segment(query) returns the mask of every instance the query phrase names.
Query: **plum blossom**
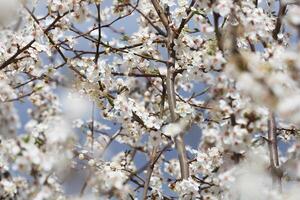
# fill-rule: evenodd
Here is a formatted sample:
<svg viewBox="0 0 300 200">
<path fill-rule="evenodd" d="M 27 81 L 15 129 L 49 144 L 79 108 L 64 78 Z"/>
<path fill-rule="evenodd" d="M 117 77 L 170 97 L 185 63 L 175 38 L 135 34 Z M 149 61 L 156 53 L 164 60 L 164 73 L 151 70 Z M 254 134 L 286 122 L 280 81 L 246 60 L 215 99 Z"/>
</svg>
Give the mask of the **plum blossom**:
<svg viewBox="0 0 300 200">
<path fill-rule="evenodd" d="M 174 138 L 179 135 L 183 133 L 183 132 L 187 127 L 189 124 L 189 120 L 185 118 L 183 118 L 176 123 L 171 123 L 165 126 L 163 130 L 164 134 L 173 138 Z"/>
<path fill-rule="evenodd" d="M 181 182 L 176 183 L 175 188 L 175 189 L 179 194 L 179 198 L 182 199 L 195 199 L 200 197 L 198 183 L 196 182 L 191 178 L 188 178 L 190 179 L 179 181 Z"/>
<path fill-rule="evenodd" d="M 299 3 L 295 1 L 253 0 L 236 1 L 230 0 L 201 1 L 193 0 L 135 0 L 50 0 L 44 1 L 0 0 L 0 199 L 60 199 L 202 199 L 206 200 L 269 199 L 279 200 L 288 199 L 298 199 L 300 168 L 299 159 L 300 89 Z"/>
</svg>

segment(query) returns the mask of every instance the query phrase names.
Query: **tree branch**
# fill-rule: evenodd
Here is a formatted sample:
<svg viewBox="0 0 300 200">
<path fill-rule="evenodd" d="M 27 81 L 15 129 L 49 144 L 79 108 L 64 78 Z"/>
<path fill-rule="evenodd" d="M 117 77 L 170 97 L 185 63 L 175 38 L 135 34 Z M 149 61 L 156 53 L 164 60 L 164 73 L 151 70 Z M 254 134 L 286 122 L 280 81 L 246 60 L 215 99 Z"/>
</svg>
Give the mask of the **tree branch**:
<svg viewBox="0 0 300 200">
<path fill-rule="evenodd" d="M 177 31 L 170 28 L 170 24 L 172 24 L 169 17 L 167 16 L 165 11 L 163 9 L 159 4 L 160 3 L 156 0 L 151 0 L 152 3 L 157 13 L 165 27 L 167 31 L 167 44 L 169 60 L 167 64 L 167 74 L 166 81 L 167 93 L 169 108 L 171 116 L 171 122 L 173 123 L 177 121 L 177 117 L 175 112 L 176 104 L 176 96 L 174 82 L 175 76 L 174 76 L 176 56 L 176 53 L 174 49 L 174 38 L 180 36 L 173 31 Z M 189 176 L 189 166 L 187 157 L 186 152 L 185 145 L 183 137 L 183 132 L 175 137 L 175 144 L 178 154 L 181 172 L 181 178 L 186 180 Z"/>
<path fill-rule="evenodd" d="M 96 65 L 98 62 L 98 60 L 100 56 L 99 50 L 100 51 L 101 35 L 101 21 L 100 4 L 98 4 L 96 5 L 97 11 L 97 15 L 98 19 L 97 17 L 98 25 L 98 39 L 96 44 L 96 48 L 95 63 Z"/>
<path fill-rule="evenodd" d="M 281 192 L 281 179 L 282 175 L 279 164 L 278 148 L 277 135 L 276 130 L 277 130 L 276 126 L 275 115 L 274 113 L 270 112 L 269 116 L 268 125 L 268 143 L 270 155 L 270 160 L 271 170 L 273 178 L 273 182 L 278 184 L 279 189 Z"/>
<path fill-rule="evenodd" d="M 154 147 L 151 154 L 150 159 L 149 165 L 147 169 L 147 173 L 146 177 L 147 177 L 144 185 L 143 198 L 141 199 L 146 200 L 147 198 L 147 194 L 150 182 L 150 181 L 154 167 L 155 163 L 154 160 L 155 162 L 156 152 L 156 147 Z"/>
</svg>

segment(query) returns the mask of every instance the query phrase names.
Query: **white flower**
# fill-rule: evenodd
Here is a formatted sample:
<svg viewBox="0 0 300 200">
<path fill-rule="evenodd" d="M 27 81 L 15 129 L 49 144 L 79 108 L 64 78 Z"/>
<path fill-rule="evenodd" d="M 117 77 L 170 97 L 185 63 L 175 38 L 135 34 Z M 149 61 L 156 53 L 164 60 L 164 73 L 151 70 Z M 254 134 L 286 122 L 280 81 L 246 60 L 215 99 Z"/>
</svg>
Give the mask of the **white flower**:
<svg viewBox="0 0 300 200">
<path fill-rule="evenodd" d="M 160 129 L 161 123 L 162 122 L 155 117 L 153 116 L 146 117 L 146 115 L 142 115 L 144 116 L 141 118 L 145 119 L 143 121 L 145 122 L 145 126 L 149 128 L 153 128 Z"/>
<path fill-rule="evenodd" d="M 175 0 L 161 0 L 160 2 L 163 7 L 166 3 L 169 7 L 175 6 L 173 5 L 176 5 Z"/>
<path fill-rule="evenodd" d="M 17 98 L 17 96 L 15 92 L 12 88 L 12 87 L 8 85 L 7 81 L 3 79 L 1 81 L 1 76 L 0 79 L 0 85 L 1 89 L 0 94 L 0 101 L 2 102 L 6 102 L 4 101 L 9 100 Z"/>
<path fill-rule="evenodd" d="M 215 147 L 208 149 L 208 152 L 200 152 L 202 151 L 197 152 L 197 158 L 196 156 L 197 162 L 192 163 L 192 168 L 195 173 L 210 174 L 214 170 L 222 165 L 223 162 L 220 151 Z"/>
<path fill-rule="evenodd" d="M 187 119 L 183 118 L 178 121 L 180 122 L 172 123 L 171 123 L 167 125 L 163 128 L 163 132 L 164 134 L 173 138 L 184 132 L 187 127 L 189 123 L 189 121 Z"/>
<path fill-rule="evenodd" d="M 154 146 L 158 146 L 162 143 L 162 139 L 161 134 L 159 131 L 152 131 L 150 132 L 149 141 L 149 145 Z"/>
<path fill-rule="evenodd" d="M 71 119 L 83 117 L 91 116 L 92 108 L 92 103 L 88 101 L 88 99 L 82 95 L 79 94 L 75 92 L 71 92 L 67 90 L 64 90 L 62 94 L 62 106 L 65 111 L 67 117 Z M 87 111 L 90 110 L 90 112 Z"/>
<path fill-rule="evenodd" d="M 258 148 L 254 148 L 247 152 L 246 157 L 247 159 L 242 162 L 238 165 L 226 172 L 219 175 L 220 181 L 220 186 L 227 190 L 233 200 L 234 199 L 238 198 L 245 199 L 256 199 L 263 200 L 268 198 L 269 192 L 272 187 L 271 175 L 267 171 L 269 164 L 269 159 L 267 155 L 267 147 L 260 147 Z M 256 191 L 260 191 L 259 193 Z"/>
<path fill-rule="evenodd" d="M 299 6 L 294 5 L 296 6 L 290 5 L 292 6 L 289 6 L 288 12 L 286 16 L 287 21 L 291 24 L 291 25 L 296 26 L 300 25 L 300 10 Z"/>
<path fill-rule="evenodd" d="M 17 192 L 17 188 L 14 182 L 6 180 L 7 179 L 2 179 L 4 180 L 1 180 L 0 184 L 3 188 L 5 193 L 9 194 L 8 195 L 8 196 L 13 197 Z"/>
<path fill-rule="evenodd" d="M 176 192 L 178 192 L 179 196 L 180 199 L 185 200 L 196 199 L 200 197 L 199 190 L 199 184 L 192 179 L 193 178 L 190 178 L 177 182 L 175 188 Z"/>
<path fill-rule="evenodd" d="M 71 128 L 68 122 L 65 120 L 59 117 L 56 118 L 51 120 L 50 119 L 46 125 L 47 127 L 45 131 L 45 134 L 49 143 L 62 143 L 66 141 L 66 140 L 70 138 L 74 138 L 75 136 L 72 132 Z"/>
<path fill-rule="evenodd" d="M 178 102 L 176 106 L 175 112 L 180 115 L 180 116 L 184 118 L 188 116 L 189 115 L 193 115 L 195 111 L 194 110 L 188 103 L 180 102 Z"/>
<path fill-rule="evenodd" d="M 16 16 L 18 16 L 17 14 L 18 8 L 19 10 L 20 2 L 19 4 L 18 0 L 0 0 L 0 26 L 9 24 L 11 22 L 17 18 Z"/>
<path fill-rule="evenodd" d="M 95 160 L 94 159 L 90 159 L 88 162 L 89 166 L 93 167 L 95 164 Z"/>
<path fill-rule="evenodd" d="M 165 164 L 165 169 L 164 167 L 165 172 L 166 172 L 173 176 L 173 177 L 180 178 L 180 165 L 178 160 L 176 159 L 173 159 L 169 160 L 169 162 Z"/>
<path fill-rule="evenodd" d="M 207 127 L 203 129 L 202 130 L 202 143 L 204 143 L 213 144 L 217 142 L 220 137 L 220 131 L 215 128 L 211 128 Z"/>
<path fill-rule="evenodd" d="M 85 157 L 84 154 L 80 153 L 78 157 L 80 160 L 84 160 Z"/>
<path fill-rule="evenodd" d="M 283 117 L 290 122 L 299 124 L 298 123 L 300 122 L 300 114 L 298 111 L 300 107 L 300 101 L 299 103 L 300 97 L 300 93 L 295 93 L 294 95 L 283 97 L 278 105 L 278 111 L 281 117 Z"/>
<path fill-rule="evenodd" d="M 245 129 L 240 127 L 240 126 L 237 125 L 233 127 L 233 129 L 226 131 L 223 136 L 223 147 L 237 153 L 243 153 L 247 148 L 249 142 L 250 144 L 250 136 L 249 132 Z"/>
<path fill-rule="evenodd" d="M 227 16 L 231 11 L 232 6 L 233 8 L 233 4 L 232 0 L 218 0 L 215 7 L 214 6 L 214 11 L 218 13 L 223 17 Z"/>
<path fill-rule="evenodd" d="M 178 0 L 178 4 L 181 8 L 182 7 L 188 6 L 188 1 L 186 0 Z"/>
</svg>

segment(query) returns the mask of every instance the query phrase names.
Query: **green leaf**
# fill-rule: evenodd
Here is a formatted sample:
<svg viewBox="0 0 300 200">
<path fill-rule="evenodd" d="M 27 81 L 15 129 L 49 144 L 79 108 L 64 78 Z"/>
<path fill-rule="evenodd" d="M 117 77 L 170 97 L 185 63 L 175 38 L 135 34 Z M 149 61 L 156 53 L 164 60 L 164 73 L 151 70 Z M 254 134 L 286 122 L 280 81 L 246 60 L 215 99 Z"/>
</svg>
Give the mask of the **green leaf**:
<svg viewBox="0 0 300 200">
<path fill-rule="evenodd" d="M 28 143 L 30 141 L 30 137 L 31 136 L 27 135 L 23 137 L 22 136 L 22 140 L 26 143 Z"/>
<path fill-rule="evenodd" d="M 114 100 L 111 96 L 107 94 L 106 96 L 105 94 L 105 97 L 108 101 L 111 106 L 114 107 Z"/>
<path fill-rule="evenodd" d="M 160 75 L 160 73 L 158 69 L 156 68 L 147 68 L 145 72 L 147 74 L 156 75 Z"/>
</svg>

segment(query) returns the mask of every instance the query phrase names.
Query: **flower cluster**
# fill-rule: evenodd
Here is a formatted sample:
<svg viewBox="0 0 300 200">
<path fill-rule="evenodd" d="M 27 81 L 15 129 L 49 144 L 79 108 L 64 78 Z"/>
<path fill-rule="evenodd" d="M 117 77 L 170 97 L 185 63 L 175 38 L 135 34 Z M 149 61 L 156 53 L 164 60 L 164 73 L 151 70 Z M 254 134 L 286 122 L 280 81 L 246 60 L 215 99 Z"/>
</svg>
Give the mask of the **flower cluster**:
<svg viewBox="0 0 300 200">
<path fill-rule="evenodd" d="M 211 0 L 50 0 L 44 1 L 0 0 L 0 199 L 203 199 L 207 200 L 248 199 L 297 199 L 300 175 L 299 149 L 300 103 L 299 15 L 300 5 L 297 1 L 262 0 L 258 1 Z"/>
</svg>

